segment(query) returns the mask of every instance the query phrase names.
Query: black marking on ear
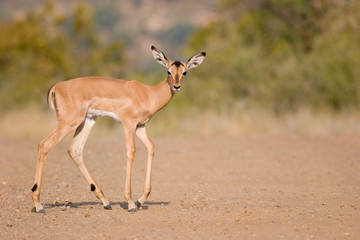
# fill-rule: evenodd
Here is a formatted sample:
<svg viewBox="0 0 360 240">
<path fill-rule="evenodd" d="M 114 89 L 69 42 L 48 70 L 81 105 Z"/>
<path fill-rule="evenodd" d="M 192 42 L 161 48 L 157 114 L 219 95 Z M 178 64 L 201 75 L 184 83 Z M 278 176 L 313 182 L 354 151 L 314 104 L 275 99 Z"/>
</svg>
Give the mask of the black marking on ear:
<svg viewBox="0 0 360 240">
<path fill-rule="evenodd" d="M 33 193 L 37 188 L 38 187 L 37 183 L 35 184 L 34 185 L 31 190 Z"/>
<path fill-rule="evenodd" d="M 155 48 L 152 44 L 151 49 L 151 50 L 155 50 Z"/>
<path fill-rule="evenodd" d="M 91 191 L 95 191 L 96 188 L 94 184 L 91 184 Z"/>
<path fill-rule="evenodd" d="M 203 55 L 205 57 L 206 56 L 206 52 L 202 52 L 201 55 Z"/>
</svg>

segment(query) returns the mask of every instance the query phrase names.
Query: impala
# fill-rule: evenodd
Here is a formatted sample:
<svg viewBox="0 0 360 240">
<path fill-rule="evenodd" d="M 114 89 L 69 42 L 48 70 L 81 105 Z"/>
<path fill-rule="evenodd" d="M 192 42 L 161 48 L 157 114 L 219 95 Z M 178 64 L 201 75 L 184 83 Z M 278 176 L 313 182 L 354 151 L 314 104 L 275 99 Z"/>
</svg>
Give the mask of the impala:
<svg viewBox="0 0 360 240">
<path fill-rule="evenodd" d="M 90 190 L 94 192 L 97 198 L 101 200 L 105 209 L 111 209 L 108 199 L 104 195 L 101 189 L 92 177 L 84 163 L 83 156 L 83 149 L 91 129 L 95 123 L 98 116 L 106 116 L 122 122 L 125 136 L 127 164 L 125 189 L 124 196 L 128 203 L 128 211 L 133 212 L 140 208 L 147 199 L 151 191 L 151 172 L 154 153 L 154 146 L 145 129 L 145 125 L 154 114 L 166 106 L 175 94 L 181 90 L 182 82 L 188 70 L 201 64 L 206 54 L 205 52 L 199 53 L 190 58 L 187 62 L 173 61 L 167 58 L 163 52 L 152 46 L 152 52 L 156 61 L 166 67 L 168 75 L 159 85 L 149 86 L 134 80 L 122 80 L 100 77 L 83 77 L 57 83 L 49 89 L 47 100 L 50 107 L 55 112 L 58 122 L 57 128 L 38 145 L 38 153 L 35 182 L 32 188 L 32 198 L 35 205 L 34 212 L 45 212 L 40 202 L 40 192 L 44 165 L 49 151 L 63 139 L 69 132 L 76 131 L 68 151 L 71 158 L 87 180 Z M 131 179 L 132 167 L 135 154 L 135 133 L 147 150 L 147 167 L 143 194 L 135 203 L 132 198 L 131 185 Z"/>
</svg>

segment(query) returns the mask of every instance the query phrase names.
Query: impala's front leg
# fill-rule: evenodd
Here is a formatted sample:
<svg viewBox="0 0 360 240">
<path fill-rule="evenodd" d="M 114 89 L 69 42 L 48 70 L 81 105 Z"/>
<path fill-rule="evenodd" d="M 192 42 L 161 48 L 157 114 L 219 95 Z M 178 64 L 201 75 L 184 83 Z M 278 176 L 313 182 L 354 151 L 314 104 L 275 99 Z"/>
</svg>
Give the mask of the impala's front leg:
<svg viewBox="0 0 360 240">
<path fill-rule="evenodd" d="M 138 127 L 136 131 L 136 134 L 141 141 L 144 145 L 147 151 L 147 166 L 145 182 L 144 187 L 144 191 L 142 197 L 138 199 L 137 204 L 136 202 L 138 209 L 146 201 L 151 191 L 151 177 L 152 163 L 154 156 L 154 146 L 151 140 L 148 136 L 146 132 L 145 125 Z"/>
<path fill-rule="evenodd" d="M 136 126 L 132 126 L 134 125 L 130 123 L 124 123 L 125 137 L 126 144 L 127 158 L 127 164 L 126 179 L 124 196 L 128 203 L 128 211 L 130 212 L 134 212 L 137 210 L 134 202 L 132 198 L 131 185 L 131 180 L 132 168 L 135 155 L 136 148 L 135 144 L 135 140 L 134 138 Z"/>
</svg>

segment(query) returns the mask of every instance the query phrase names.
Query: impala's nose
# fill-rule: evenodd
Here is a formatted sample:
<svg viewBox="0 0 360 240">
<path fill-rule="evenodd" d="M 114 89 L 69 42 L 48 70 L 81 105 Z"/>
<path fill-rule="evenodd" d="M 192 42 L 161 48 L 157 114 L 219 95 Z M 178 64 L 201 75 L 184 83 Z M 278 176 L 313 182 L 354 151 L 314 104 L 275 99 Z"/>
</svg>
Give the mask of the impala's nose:
<svg viewBox="0 0 360 240">
<path fill-rule="evenodd" d="M 173 87 L 175 92 L 180 92 L 181 85 L 177 86 L 174 85 Z"/>
</svg>

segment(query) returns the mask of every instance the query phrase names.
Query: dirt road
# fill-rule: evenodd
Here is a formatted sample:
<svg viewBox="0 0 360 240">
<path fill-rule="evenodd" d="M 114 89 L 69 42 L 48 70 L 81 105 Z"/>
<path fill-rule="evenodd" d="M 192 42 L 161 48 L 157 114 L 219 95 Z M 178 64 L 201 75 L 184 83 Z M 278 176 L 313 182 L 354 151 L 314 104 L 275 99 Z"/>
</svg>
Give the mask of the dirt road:
<svg viewBox="0 0 360 240">
<path fill-rule="evenodd" d="M 0 239 L 166 239 L 360 239 L 360 137 L 243 136 L 239 137 L 174 137 L 154 139 L 156 152 L 153 170 L 152 193 L 145 207 L 136 213 L 130 213 L 125 210 L 126 204 L 123 197 L 126 164 L 123 138 L 114 136 L 110 138 L 91 136 L 85 150 L 85 159 L 89 169 L 111 203 L 112 210 L 105 210 L 93 194 L 85 180 L 67 155 L 68 139 L 56 147 L 49 155 L 45 168 L 41 195 L 46 214 L 30 213 L 33 205 L 29 195 L 35 173 L 37 144 L 39 140 L 0 140 Z M 133 176 L 133 194 L 135 198 L 140 196 L 143 186 L 146 159 L 144 147 L 138 141 Z"/>
</svg>

